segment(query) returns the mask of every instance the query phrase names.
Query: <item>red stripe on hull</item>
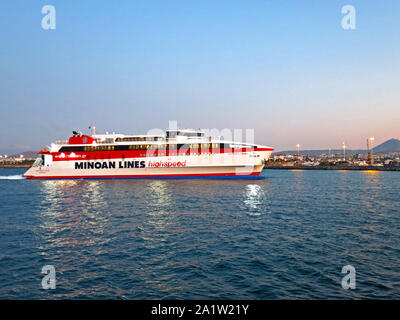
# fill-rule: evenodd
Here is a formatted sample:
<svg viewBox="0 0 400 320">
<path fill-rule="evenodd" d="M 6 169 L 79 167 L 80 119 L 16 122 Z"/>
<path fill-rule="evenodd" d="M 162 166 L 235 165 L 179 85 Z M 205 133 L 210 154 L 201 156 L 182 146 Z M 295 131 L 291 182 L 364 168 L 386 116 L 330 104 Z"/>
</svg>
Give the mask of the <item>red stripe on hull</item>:
<svg viewBox="0 0 400 320">
<path fill-rule="evenodd" d="M 230 177 L 235 176 L 239 177 L 254 176 L 258 176 L 261 172 L 252 172 L 247 174 L 225 173 L 201 174 L 176 174 L 168 175 L 170 174 L 158 175 L 107 175 L 75 176 L 24 176 L 28 179 L 85 179 L 85 178 L 89 179 L 93 179 L 97 178 L 99 179 L 110 178 L 108 179 L 115 178 L 162 178 L 166 177 L 170 178 L 189 177 L 200 177 L 204 176 L 211 177 Z"/>
</svg>

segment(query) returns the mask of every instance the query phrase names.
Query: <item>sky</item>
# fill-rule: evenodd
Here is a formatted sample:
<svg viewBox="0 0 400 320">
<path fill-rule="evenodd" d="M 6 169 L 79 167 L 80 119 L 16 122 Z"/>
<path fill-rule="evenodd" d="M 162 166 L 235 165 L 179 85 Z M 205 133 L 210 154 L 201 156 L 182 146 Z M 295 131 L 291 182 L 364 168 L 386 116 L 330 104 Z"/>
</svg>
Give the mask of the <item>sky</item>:
<svg viewBox="0 0 400 320">
<path fill-rule="evenodd" d="M 182 128 L 254 129 L 256 143 L 272 146 L 277 150 L 295 149 L 298 143 L 302 149 L 340 148 L 344 140 L 348 149 L 365 148 L 366 137 L 374 136 L 376 144 L 400 136 L 400 1 L 348 0 L 301 0 L 249 1 L 231 0 L 153 1 L 45 0 L 1 0 L 0 6 L 0 153 L 36 151 L 55 140 L 69 138 L 73 129 L 88 132 L 89 124 L 94 124 L 99 132 L 144 133 L 153 128 L 167 128 L 169 120 L 176 120 Z M 42 7 L 51 4 L 56 10 L 56 29 L 48 30 L 42 29 Z M 342 29 L 343 5 L 353 5 L 356 11 L 356 30 Z"/>
</svg>

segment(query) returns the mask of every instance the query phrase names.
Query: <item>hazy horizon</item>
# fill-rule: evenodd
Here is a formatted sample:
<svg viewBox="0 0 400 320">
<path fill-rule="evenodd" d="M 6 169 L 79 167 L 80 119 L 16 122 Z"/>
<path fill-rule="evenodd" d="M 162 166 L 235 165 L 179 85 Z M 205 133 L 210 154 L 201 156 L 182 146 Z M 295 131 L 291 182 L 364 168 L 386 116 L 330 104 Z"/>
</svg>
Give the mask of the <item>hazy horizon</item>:
<svg viewBox="0 0 400 320">
<path fill-rule="evenodd" d="M 34 148 L 30 147 L 24 150 L 20 149 L 14 149 L 12 148 L 4 151 L 0 150 L 0 154 L 14 155 L 21 154 L 25 152 L 39 152 L 39 149 L 32 149 Z M 332 147 L 305 149 L 301 147 L 300 152 L 301 153 L 308 151 L 326 150 L 327 152 L 330 148 L 331 151 L 338 151 L 341 153 L 343 149 L 342 150 L 342 145 L 338 146 Z M 276 147 L 273 153 L 280 152 L 286 152 L 288 151 L 297 153 L 297 149 L 296 146 L 291 148 L 285 149 L 277 149 Z M 358 148 L 348 148 L 346 144 L 346 150 L 348 153 L 352 151 L 361 150 L 367 151 L 366 145 L 362 147 Z M 395 139 L 400 141 L 400 138 L 388 138 L 386 140 L 373 145 L 374 148 L 378 146 L 382 143 L 389 141 L 387 140 Z M 40 149 L 43 149 L 46 145 L 49 146 L 50 144 L 49 142 L 48 144 L 44 144 Z M 85 132 L 84 132 L 84 134 L 90 134 Z M 61 140 L 63 139 L 58 139 Z"/>
<path fill-rule="evenodd" d="M 299 142 L 301 149 L 340 149 L 344 140 L 348 149 L 366 149 L 366 138 L 375 136 L 375 146 L 389 139 L 400 137 L 400 89 L 400 2 L 396 1 L 303 1 L 299 2 L 257 1 L 249 2 L 213 1 L 190 2 L 180 1 L 139 1 L 99 2 L 91 0 L 76 3 L 64 1 L 5 1 L 1 2 L 0 34 L 2 39 L 0 74 L 0 153 L 36 151 L 56 140 L 68 138 L 73 130 L 88 132 L 88 125 L 95 124 L 99 132 L 145 133 L 152 128 L 168 128 L 168 120 L 177 120 L 181 127 L 220 129 L 229 128 L 255 129 L 255 143 L 273 146 L 277 151 L 294 150 Z M 344 30 L 341 26 L 341 8 L 349 3 L 356 8 L 356 30 Z M 41 28 L 42 6 L 52 4 L 56 10 L 56 30 L 45 30 Z"/>
</svg>

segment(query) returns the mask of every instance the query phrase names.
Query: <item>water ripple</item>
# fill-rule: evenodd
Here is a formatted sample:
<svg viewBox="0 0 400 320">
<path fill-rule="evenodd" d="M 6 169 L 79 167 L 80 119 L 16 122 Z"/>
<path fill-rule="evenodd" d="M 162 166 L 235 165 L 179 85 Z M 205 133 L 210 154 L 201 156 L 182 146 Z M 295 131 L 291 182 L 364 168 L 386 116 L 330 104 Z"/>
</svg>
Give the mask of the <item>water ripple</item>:
<svg viewBox="0 0 400 320">
<path fill-rule="evenodd" d="M 0 222 L 0 298 L 33 299 L 65 298 L 82 299 L 92 298 L 109 299 L 353 299 L 369 298 L 391 299 L 400 297 L 400 257 L 399 253 L 400 219 L 398 208 L 398 196 L 400 189 L 398 173 L 384 172 L 373 174 L 360 172 L 292 171 L 271 171 L 263 172 L 265 179 L 256 181 L 202 180 L 85 181 L 74 180 L 52 181 L 33 181 L 2 178 L 0 184 L 1 205 Z M 53 291 L 40 289 L 41 269 L 44 264 L 53 264 L 57 272 L 57 289 Z M 346 290 L 341 289 L 342 266 L 352 264 L 357 269 L 357 290 Z M 21 177 L 22 170 L 0 170 L 1 177 Z"/>
</svg>

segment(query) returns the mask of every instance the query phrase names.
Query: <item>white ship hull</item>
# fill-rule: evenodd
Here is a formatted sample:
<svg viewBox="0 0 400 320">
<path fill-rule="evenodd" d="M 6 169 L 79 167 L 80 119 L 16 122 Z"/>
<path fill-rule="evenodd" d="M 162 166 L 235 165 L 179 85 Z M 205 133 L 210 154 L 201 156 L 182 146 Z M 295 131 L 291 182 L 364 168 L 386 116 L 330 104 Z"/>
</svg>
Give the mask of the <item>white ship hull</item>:
<svg viewBox="0 0 400 320">
<path fill-rule="evenodd" d="M 212 178 L 223 177 L 228 178 L 255 177 L 260 174 L 264 166 L 264 162 L 272 152 L 268 151 L 257 157 L 246 155 L 231 155 L 167 157 L 141 158 L 121 158 L 105 160 L 97 160 L 93 161 L 87 160 L 54 161 L 51 165 L 32 167 L 25 173 L 25 177 L 32 179 L 59 179 L 64 178 L 68 179 L 97 178 L 178 178 L 200 178 L 207 177 Z"/>
</svg>

